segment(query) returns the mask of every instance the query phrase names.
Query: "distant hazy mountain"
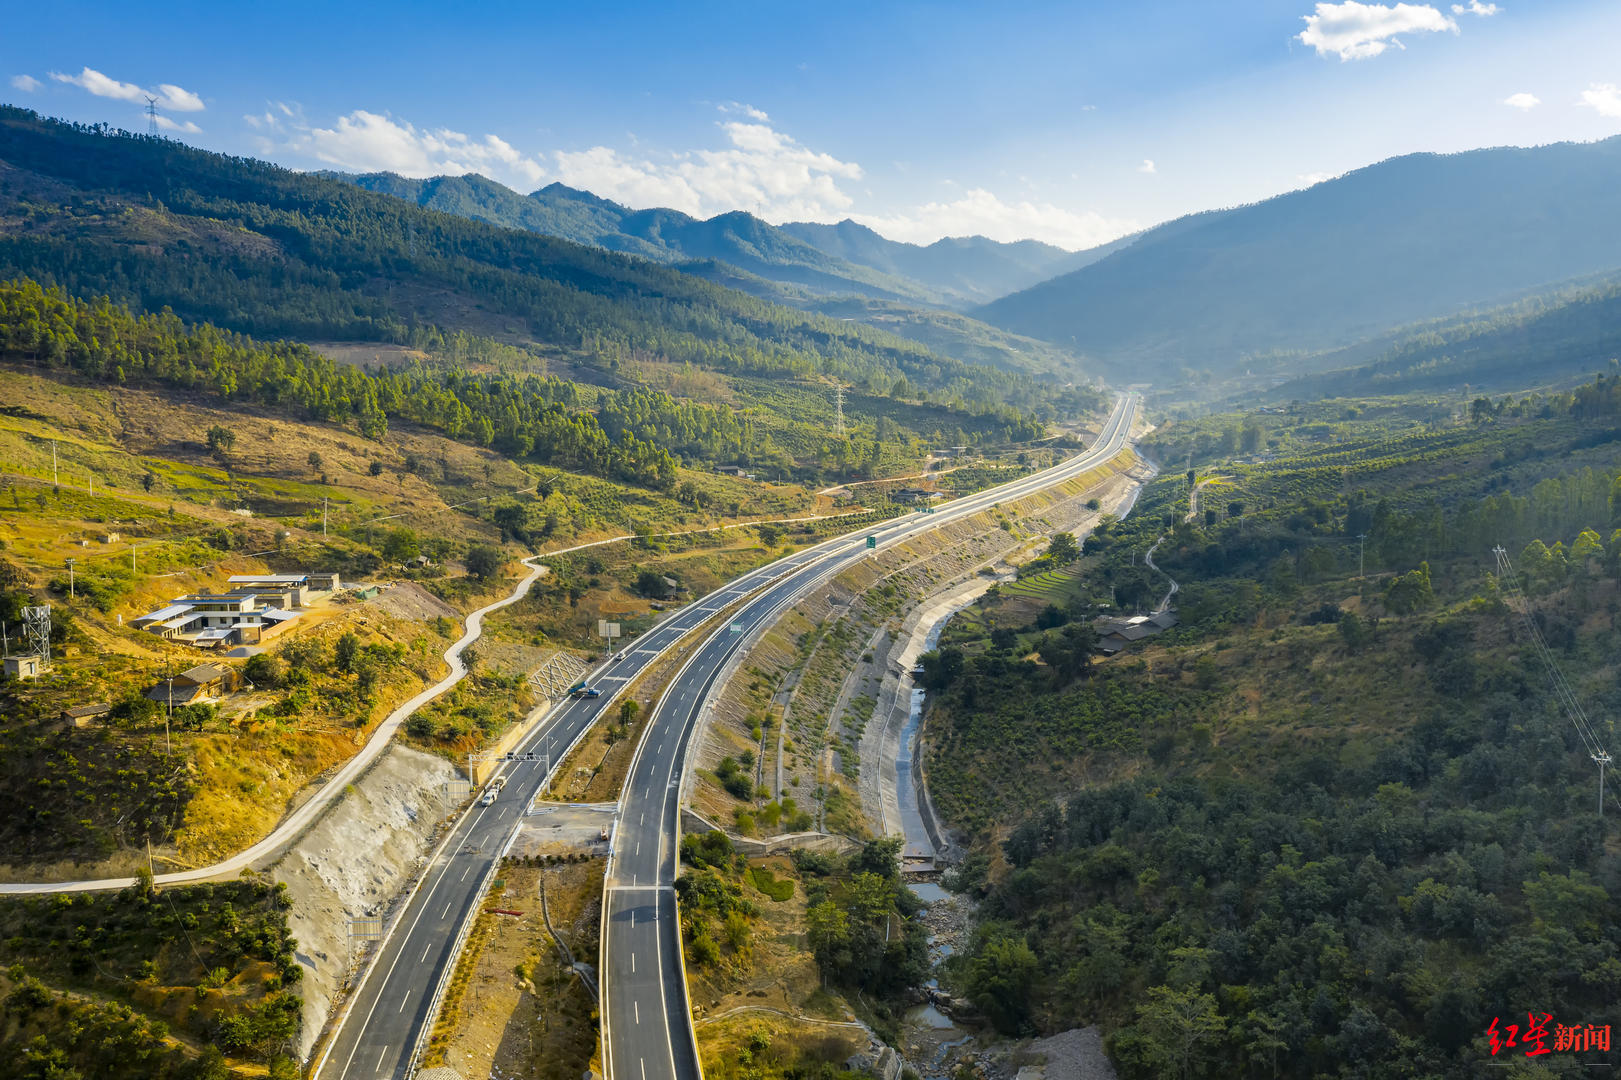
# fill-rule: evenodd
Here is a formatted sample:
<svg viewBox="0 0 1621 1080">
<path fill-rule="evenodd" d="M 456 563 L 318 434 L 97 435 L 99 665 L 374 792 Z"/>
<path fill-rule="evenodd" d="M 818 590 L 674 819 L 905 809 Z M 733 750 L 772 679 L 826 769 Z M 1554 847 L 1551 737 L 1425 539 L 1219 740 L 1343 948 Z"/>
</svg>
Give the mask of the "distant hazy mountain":
<svg viewBox="0 0 1621 1080">
<path fill-rule="evenodd" d="M 1402 324 L 1443 316 L 1469 305 L 1500 302 L 1553 283 L 1621 267 L 1621 136 L 1596 143 L 1489 149 L 1452 155 L 1418 154 L 1389 160 L 1313 187 L 1245 207 L 1190 216 L 1147 232 L 1130 245 L 1086 267 L 993 302 L 971 313 L 1010 330 L 1066 344 L 1099 360 L 1145 363 L 1144 374 L 1174 372 L 1184 366 L 1225 372 L 1244 365 L 1247 356 L 1269 352 L 1330 349 Z"/>
<path fill-rule="evenodd" d="M 857 294 L 881 299 L 943 304 L 950 298 L 939 290 L 833 256 L 741 210 L 704 220 L 670 209 L 634 210 L 586 192 L 554 183 L 525 197 L 477 174 L 415 180 L 384 173 L 342 177 L 360 187 L 401 197 L 428 208 L 671 263 L 692 260 L 719 260 L 769 280 L 791 284 L 822 294 Z"/>
<path fill-rule="evenodd" d="M 847 219 L 836 224 L 788 223 L 780 228 L 833 256 L 921 283 L 966 303 L 982 303 L 1085 266 L 1131 243 L 1135 236 L 1076 253 L 1037 241 L 996 242 L 981 236 L 945 238 L 925 246 L 889 240 L 868 227 Z"/>
</svg>

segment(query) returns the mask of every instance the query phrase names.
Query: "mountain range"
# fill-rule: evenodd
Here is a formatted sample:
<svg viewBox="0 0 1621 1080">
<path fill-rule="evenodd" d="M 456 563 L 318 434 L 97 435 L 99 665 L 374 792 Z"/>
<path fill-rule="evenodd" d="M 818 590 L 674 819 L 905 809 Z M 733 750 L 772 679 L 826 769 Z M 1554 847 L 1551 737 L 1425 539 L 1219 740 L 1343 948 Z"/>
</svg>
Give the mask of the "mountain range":
<svg viewBox="0 0 1621 1080">
<path fill-rule="evenodd" d="M 478 174 L 412 179 L 389 173 L 331 174 L 363 188 L 404 198 L 421 206 L 670 263 L 717 260 L 773 282 L 801 287 L 814 295 L 852 294 L 876 299 L 960 308 L 985 302 L 1089 263 L 1119 244 L 1077 253 L 1029 239 L 1006 244 L 978 236 L 943 239 L 926 246 L 893 241 L 850 219 L 831 225 L 792 222 L 778 227 L 740 210 L 702 219 L 664 207 L 638 210 L 556 182 L 524 196 Z"/>
<path fill-rule="evenodd" d="M 970 311 L 971 315 L 1013 331 L 1056 342 L 1111 364 L 1131 363 L 1146 377 L 1164 379 L 1190 368 L 1225 374 L 1255 366 L 1295 375 L 1293 354 L 1340 347 L 1396 326 L 1452 314 L 1461 308 L 1504 303 L 1576 278 L 1621 268 L 1621 139 L 1620 135 L 1603 141 L 1398 157 L 1254 205 L 1187 216 L 1148 231 L 1103 259 Z"/>
</svg>

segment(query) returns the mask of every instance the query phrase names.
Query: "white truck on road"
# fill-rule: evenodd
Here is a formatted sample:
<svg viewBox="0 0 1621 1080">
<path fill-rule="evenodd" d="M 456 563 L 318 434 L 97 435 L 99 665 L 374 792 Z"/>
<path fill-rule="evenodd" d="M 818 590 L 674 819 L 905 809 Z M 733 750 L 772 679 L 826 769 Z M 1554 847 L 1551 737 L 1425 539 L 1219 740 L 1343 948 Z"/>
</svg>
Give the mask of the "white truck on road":
<svg viewBox="0 0 1621 1080">
<path fill-rule="evenodd" d="M 506 777 L 498 776 L 489 783 L 480 800 L 480 805 L 488 806 L 494 803 L 506 782 Z"/>
</svg>

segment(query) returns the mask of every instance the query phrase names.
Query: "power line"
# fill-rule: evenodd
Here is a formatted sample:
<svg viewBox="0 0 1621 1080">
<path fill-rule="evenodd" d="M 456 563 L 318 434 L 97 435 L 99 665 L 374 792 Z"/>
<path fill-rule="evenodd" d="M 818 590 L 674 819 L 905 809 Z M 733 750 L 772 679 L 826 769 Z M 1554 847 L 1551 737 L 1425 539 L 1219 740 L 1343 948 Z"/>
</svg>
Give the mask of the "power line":
<svg viewBox="0 0 1621 1080">
<path fill-rule="evenodd" d="M 1593 725 L 1566 679 L 1531 613 L 1529 601 L 1519 587 L 1518 576 L 1505 549 L 1500 545 L 1493 549 L 1499 573 L 1499 578 L 1511 600 L 1518 602 L 1519 606 L 1509 605 L 1517 614 L 1535 653 L 1543 663 L 1555 695 L 1569 718 L 1590 757 L 1599 766 L 1599 813 L 1602 818 L 1604 802 L 1604 770 L 1612 761 Z"/>
</svg>

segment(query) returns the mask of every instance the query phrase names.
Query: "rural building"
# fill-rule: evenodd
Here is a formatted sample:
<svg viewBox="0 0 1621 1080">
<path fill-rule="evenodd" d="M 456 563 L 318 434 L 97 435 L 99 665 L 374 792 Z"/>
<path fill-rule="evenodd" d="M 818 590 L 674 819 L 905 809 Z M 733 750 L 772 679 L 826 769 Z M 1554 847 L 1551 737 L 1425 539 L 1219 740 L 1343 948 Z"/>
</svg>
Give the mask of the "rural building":
<svg viewBox="0 0 1621 1080">
<path fill-rule="evenodd" d="M 83 728 L 87 726 L 93 721 L 110 713 L 112 708 L 110 703 L 103 702 L 72 707 L 63 710 L 60 718 L 75 727 Z"/>
<path fill-rule="evenodd" d="M 919 488 L 901 488 L 894 492 L 892 498 L 897 502 L 913 503 L 928 502 L 940 497 L 938 492 Z"/>
<path fill-rule="evenodd" d="M 1102 618 L 1093 623 L 1100 635 L 1099 650 L 1107 655 L 1113 655 L 1132 643 L 1157 634 L 1176 625 L 1179 620 L 1174 611 L 1166 610 L 1150 615 L 1136 615 L 1124 618 Z"/>
<path fill-rule="evenodd" d="M 48 666 L 39 655 L 30 655 L 26 656 L 8 656 L 3 659 L 3 669 L 6 676 L 16 679 L 25 679 L 37 677 L 45 671 Z"/>
<path fill-rule="evenodd" d="M 743 466 L 728 465 L 723 466 L 717 466 L 715 471 L 720 474 L 742 479 L 754 479 L 753 474 L 750 474 Z"/>
<path fill-rule="evenodd" d="M 300 574 L 235 575 L 227 579 L 232 589 L 217 594 L 207 589 L 174 599 L 168 606 L 132 619 L 130 625 L 165 638 L 207 648 L 229 643 L 256 644 L 285 630 L 300 616 L 312 593 L 333 591 L 340 581 L 336 573 Z"/>
<path fill-rule="evenodd" d="M 216 700 L 236 690 L 240 684 L 240 676 L 234 668 L 217 664 L 203 664 L 160 681 L 146 692 L 146 697 L 161 704 L 184 705 Z"/>
</svg>

